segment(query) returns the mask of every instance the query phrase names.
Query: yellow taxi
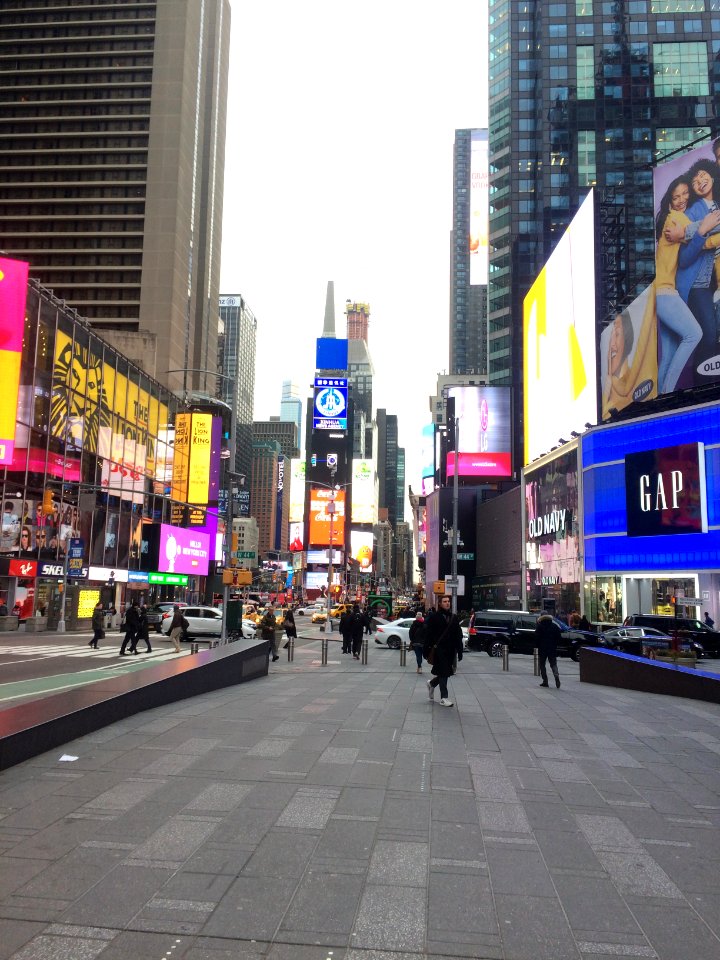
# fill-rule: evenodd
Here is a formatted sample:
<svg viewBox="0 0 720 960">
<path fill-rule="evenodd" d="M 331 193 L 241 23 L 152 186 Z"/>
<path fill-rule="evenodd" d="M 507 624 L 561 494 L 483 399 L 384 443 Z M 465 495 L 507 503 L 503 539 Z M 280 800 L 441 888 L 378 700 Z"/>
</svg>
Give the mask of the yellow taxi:
<svg viewBox="0 0 720 960">
<path fill-rule="evenodd" d="M 325 623 L 327 619 L 327 610 L 319 610 L 312 614 L 311 621 L 313 623 Z"/>
<path fill-rule="evenodd" d="M 348 613 L 352 611 L 352 604 L 340 603 L 342 604 L 338 604 L 331 609 L 331 618 L 337 618 L 341 617 L 344 613 Z"/>
</svg>

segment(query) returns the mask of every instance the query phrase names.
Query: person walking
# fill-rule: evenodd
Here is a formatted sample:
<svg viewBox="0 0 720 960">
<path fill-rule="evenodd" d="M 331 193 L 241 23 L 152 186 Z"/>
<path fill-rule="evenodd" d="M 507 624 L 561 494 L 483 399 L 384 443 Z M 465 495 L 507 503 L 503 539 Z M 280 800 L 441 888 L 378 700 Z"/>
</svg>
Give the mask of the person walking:
<svg viewBox="0 0 720 960">
<path fill-rule="evenodd" d="M 346 609 L 340 617 L 339 625 L 339 629 L 342 639 L 342 654 L 350 654 L 352 651 L 352 612 Z"/>
<path fill-rule="evenodd" d="M 439 685 L 441 696 L 440 704 L 446 707 L 452 707 L 454 702 L 449 696 L 447 684 L 450 676 L 455 672 L 455 658 L 461 662 L 463 655 L 463 642 L 462 631 L 457 616 L 451 612 L 451 596 L 445 595 L 440 598 L 437 610 L 430 612 L 427 618 L 425 628 L 426 633 L 423 654 L 432 666 L 433 679 L 427 681 L 429 699 L 434 700 L 435 688 Z"/>
<path fill-rule="evenodd" d="M 98 649 L 98 641 L 104 638 L 105 634 L 104 629 L 104 616 L 102 602 L 98 601 L 93 610 L 92 619 L 93 636 L 88 645 L 94 649 Z"/>
<path fill-rule="evenodd" d="M 126 611 L 125 616 L 125 633 L 119 655 L 122 656 L 126 655 L 126 648 L 129 644 L 131 654 L 138 654 L 136 646 L 137 632 L 140 622 L 138 609 L 134 601 Z"/>
<path fill-rule="evenodd" d="M 183 615 L 180 608 L 177 604 L 174 608 L 174 612 L 169 631 L 169 636 L 174 645 L 174 649 L 176 653 L 180 653 L 180 641 L 183 634 L 187 629 L 188 625 L 188 621 Z"/>
<path fill-rule="evenodd" d="M 350 627 L 352 642 L 352 652 L 354 659 L 359 660 L 363 637 L 368 623 L 368 618 L 360 609 L 358 604 L 354 604 L 350 620 Z"/>
<path fill-rule="evenodd" d="M 272 608 L 270 606 L 266 611 L 259 624 L 261 632 L 261 636 L 263 640 L 269 641 L 270 645 L 269 650 L 272 654 L 272 662 L 279 660 L 279 655 L 277 651 L 276 626 L 276 619 Z"/>
<path fill-rule="evenodd" d="M 422 670 L 423 649 L 425 638 L 425 623 L 421 610 L 415 614 L 415 619 L 409 629 L 409 640 L 416 657 L 417 666 L 416 673 L 421 674 Z"/>
<path fill-rule="evenodd" d="M 144 640 L 146 645 L 146 652 L 152 652 L 152 648 L 149 639 L 149 628 L 146 605 L 142 603 L 138 611 L 139 621 L 136 643 L 140 640 Z"/>
<path fill-rule="evenodd" d="M 710 629 L 714 629 L 714 621 L 707 610 L 704 615 L 704 619 L 703 621 L 706 626 Z"/>
<path fill-rule="evenodd" d="M 283 647 L 284 649 L 288 647 L 290 640 L 297 640 L 297 630 L 292 610 L 288 609 L 286 613 L 282 624 L 285 630 L 286 637 L 286 641 Z"/>
<path fill-rule="evenodd" d="M 540 616 L 537 622 L 535 630 L 535 637 L 539 655 L 539 663 L 542 680 L 540 687 L 549 687 L 546 665 L 549 661 L 555 680 L 556 687 L 560 688 L 561 684 L 557 664 L 557 645 L 562 637 L 561 630 L 550 614 L 545 613 Z"/>
</svg>

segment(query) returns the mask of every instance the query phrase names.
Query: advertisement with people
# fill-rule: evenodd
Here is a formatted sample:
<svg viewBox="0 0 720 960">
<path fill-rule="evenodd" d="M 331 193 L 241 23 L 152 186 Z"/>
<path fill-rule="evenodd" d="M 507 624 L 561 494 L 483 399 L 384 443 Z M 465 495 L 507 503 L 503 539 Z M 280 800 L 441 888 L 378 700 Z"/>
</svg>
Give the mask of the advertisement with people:
<svg viewBox="0 0 720 960">
<path fill-rule="evenodd" d="M 602 402 L 602 418 L 607 419 L 616 411 L 620 411 L 631 403 L 653 399 L 658 396 L 657 385 L 658 366 L 657 359 L 657 329 L 655 319 L 655 288 L 651 284 L 603 330 L 600 339 L 600 359 Z"/>
</svg>

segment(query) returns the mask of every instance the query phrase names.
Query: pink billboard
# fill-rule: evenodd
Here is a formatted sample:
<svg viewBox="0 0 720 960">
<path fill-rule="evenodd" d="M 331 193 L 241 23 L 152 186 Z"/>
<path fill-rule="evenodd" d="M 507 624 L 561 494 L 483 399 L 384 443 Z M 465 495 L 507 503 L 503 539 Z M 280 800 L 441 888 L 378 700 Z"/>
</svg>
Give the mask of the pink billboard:
<svg viewBox="0 0 720 960">
<path fill-rule="evenodd" d="M 3 386 L 3 402 L 0 406 L 0 465 L 12 465 L 13 456 L 23 337 L 25 308 L 29 265 L 25 262 L 0 257 L 0 315 L 2 319 L 0 326 L 0 382 Z"/>
<path fill-rule="evenodd" d="M 160 542 L 158 564 L 158 572 L 190 574 L 204 576 L 208 574 L 210 551 L 210 537 L 205 533 L 196 530 L 182 528 L 161 523 L 160 532 Z"/>
</svg>

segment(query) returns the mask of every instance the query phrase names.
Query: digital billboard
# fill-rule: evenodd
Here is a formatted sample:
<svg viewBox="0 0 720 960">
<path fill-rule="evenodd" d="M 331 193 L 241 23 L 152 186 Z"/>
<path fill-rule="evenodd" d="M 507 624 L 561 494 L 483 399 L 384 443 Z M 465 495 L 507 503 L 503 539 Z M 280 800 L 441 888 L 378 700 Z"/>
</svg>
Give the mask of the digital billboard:
<svg viewBox="0 0 720 960">
<path fill-rule="evenodd" d="M 351 530 L 350 538 L 351 542 L 351 556 L 358 564 L 361 572 L 372 572 L 373 564 L 373 554 L 374 538 L 372 532 Z"/>
<path fill-rule="evenodd" d="M 306 464 L 304 460 L 293 458 L 290 462 L 290 486 L 289 519 L 290 523 L 302 522 L 304 520 Z"/>
<path fill-rule="evenodd" d="M 447 392 L 448 399 L 455 399 L 455 415 L 458 422 L 457 455 L 460 477 L 508 477 L 512 475 L 511 399 L 509 387 L 471 386 L 449 386 Z M 456 453 L 449 451 L 447 455 L 447 477 L 454 476 L 455 470 Z"/>
<path fill-rule="evenodd" d="M 313 430 L 347 430 L 348 382 L 346 378 L 330 377 L 316 377 L 314 383 Z"/>
<path fill-rule="evenodd" d="M 625 454 L 625 481 L 627 528 L 628 537 L 683 534 L 707 532 L 707 512 L 704 444 L 695 442 Z"/>
<path fill-rule="evenodd" d="M 304 523 L 301 521 L 294 521 L 289 524 L 288 550 L 292 552 L 301 552 L 304 548 Z"/>
<path fill-rule="evenodd" d="M 352 513 L 351 518 L 353 523 L 362 524 L 373 524 L 377 522 L 377 496 L 374 461 L 365 459 L 352 459 Z"/>
<path fill-rule="evenodd" d="M 489 244 L 489 177 L 488 154 L 488 130 L 473 129 L 471 133 L 470 209 L 470 230 L 469 241 L 470 263 L 470 285 L 488 285 Z"/>
<path fill-rule="evenodd" d="M 578 447 L 574 447 L 539 467 L 527 470 L 524 475 L 526 564 L 528 584 L 533 599 L 538 602 L 542 593 L 539 588 L 550 584 L 577 583 L 580 579 L 580 526 L 578 506 Z"/>
<path fill-rule="evenodd" d="M 3 392 L 3 401 L 0 405 L 0 465 L 11 465 L 13 460 L 22 349 L 29 264 L 25 262 L 0 257 L 0 315 L 2 319 L 0 326 L 0 380 Z"/>
<path fill-rule="evenodd" d="M 422 430 L 421 439 L 421 495 L 426 495 L 432 492 L 434 488 L 435 468 L 435 428 L 433 423 L 424 426 Z"/>
<path fill-rule="evenodd" d="M 158 566 L 158 572 L 192 574 L 204 576 L 208 573 L 210 554 L 210 536 L 198 530 L 190 530 L 161 523 L 160 530 Z"/>
<path fill-rule="evenodd" d="M 190 454 L 188 478 L 187 502 L 194 504 L 207 504 L 209 497 L 210 476 L 212 449 L 212 433 L 213 417 L 209 414 L 193 413 L 192 418 L 190 440 Z"/>
<path fill-rule="evenodd" d="M 601 408 L 602 419 L 608 419 L 614 411 L 621 410 L 631 403 L 657 398 L 657 340 L 655 318 L 655 287 L 651 285 L 629 304 L 602 332 L 600 338 L 600 358 L 602 401 Z"/>
<path fill-rule="evenodd" d="M 324 337 L 316 339 L 316 369 L 321 371 L 324 370 L 348 370 L 348 340 L 342 338 Z"/>
<path fill-rule="evenodd" d="M 586 422 L 597 423 L 597 388 L 594 197 L 591 190 L 558 243 L 524 300 L 523 347 L 524 369 L 524 459 L 526 464 L 557 446 L 559 438 L 569 439 L 571 431 L 582 431 Z"/>
<path fill-rule="evenodd" d="M 309 545 L 316 546 L 329 546 L 331 542 L 331 516 L 333 516 L 332 528 L 332 545 L 337 546 L 344 546 L 345 513 L 345 490 L 333 491 L 326 488 L 311 487 L 309 527 Z M 334 500 L 335 511 L 333 515 L 328 509 L 329 503 Z"/>
</svg>

